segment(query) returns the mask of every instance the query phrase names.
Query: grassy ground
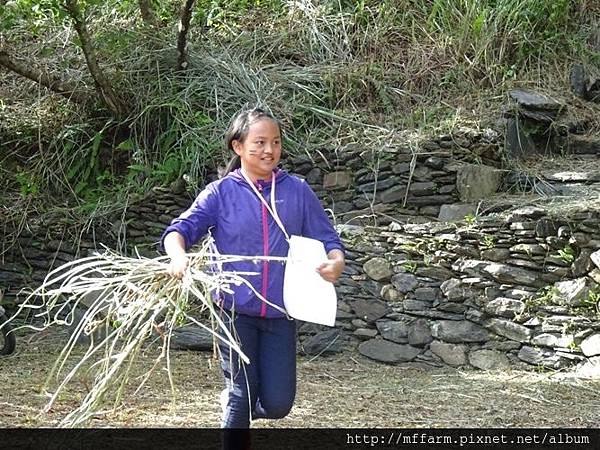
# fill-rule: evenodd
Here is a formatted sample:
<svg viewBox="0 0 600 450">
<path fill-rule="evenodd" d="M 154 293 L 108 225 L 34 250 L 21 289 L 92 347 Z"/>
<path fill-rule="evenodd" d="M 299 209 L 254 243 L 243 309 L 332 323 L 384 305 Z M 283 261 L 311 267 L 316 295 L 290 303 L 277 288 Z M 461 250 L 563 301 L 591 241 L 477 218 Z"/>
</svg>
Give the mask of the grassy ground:
<svg viewBox="0 0 600 450">
<path fill-rule="evenodd" d="M 382 365 L 356 355 L 345 354 L 335 357 L 299 358 L 299 383 L 296 404 L 289 416 L 276 422 L 256 421 L 254 427 L 424 427 L 599 427 L 600 380 L 586 380 L 561 377 L 557 374 L 514 371 L 492 372 Z M 100 427 L 218 427 L 220 413 L 217 398 L 223 384 L 218 362 L 208 353 L 173 351 L 172 356 L 172 369 L 177 392 L 172 397 L 165 371 L 158 371 L 136 396 L 129 395 L 118 409 L 99 414 L 90 425 Z M 42 383 L 64 341 L 57 333 L 38 333 L 19 336 L 18 350 L 14 355 L 0 359 L 0 427 L 54 427 L 81 398 L 90 382 L 82 375 L 48 412 L 40 412 L 48 400 L 41 390 Z M 141 373 L 151 365 L 155 353 L 149 352 L 136 370 Z"/>
</svg>

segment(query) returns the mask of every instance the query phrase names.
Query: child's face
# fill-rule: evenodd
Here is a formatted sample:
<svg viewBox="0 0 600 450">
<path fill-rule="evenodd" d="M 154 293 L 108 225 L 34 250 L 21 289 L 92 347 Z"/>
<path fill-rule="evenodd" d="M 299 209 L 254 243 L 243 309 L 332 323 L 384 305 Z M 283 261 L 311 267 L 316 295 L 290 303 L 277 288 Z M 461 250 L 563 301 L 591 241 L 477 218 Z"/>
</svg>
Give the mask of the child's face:
<svg viewBox="0 0 600 450">
<path fill-rule="evenodd" d="M 275 122 L 267 118 L 263 118 L 251 124 L 246 137 L 243 142 L 236 140 L 232 141 L 232 145 L 235 152 L 240 156 L 242 168 L 253 180 L 260 179 L 270 179 L 273 170 L 277 165 L 281 156 L 281 137 L 279 127 Z"/>
</svg>

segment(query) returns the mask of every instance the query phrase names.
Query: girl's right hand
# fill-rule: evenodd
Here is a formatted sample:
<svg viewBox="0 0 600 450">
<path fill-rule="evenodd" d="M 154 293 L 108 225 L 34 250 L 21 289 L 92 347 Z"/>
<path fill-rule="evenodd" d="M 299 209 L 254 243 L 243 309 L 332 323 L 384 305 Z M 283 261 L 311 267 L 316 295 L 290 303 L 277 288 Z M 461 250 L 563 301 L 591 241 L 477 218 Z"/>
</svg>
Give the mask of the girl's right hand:
<svg viewBox="0 0 600 450">
<path fill-rule="evenodd" d="M 189 264 L 188 256 L 184 255 L 179 255 L 172 258 L 170 262 L 169 266 L 167 270 L 170 275 L 176 278 L 181 279 L 183 276 Z"/>
</svg>

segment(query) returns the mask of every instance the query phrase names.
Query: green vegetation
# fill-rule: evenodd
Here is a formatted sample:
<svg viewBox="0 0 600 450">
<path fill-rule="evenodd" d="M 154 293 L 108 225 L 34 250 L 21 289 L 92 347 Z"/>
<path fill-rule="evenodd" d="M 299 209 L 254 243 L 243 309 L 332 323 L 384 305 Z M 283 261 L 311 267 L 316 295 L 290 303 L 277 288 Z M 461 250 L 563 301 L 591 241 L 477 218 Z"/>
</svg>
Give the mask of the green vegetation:
<svg viewBox="0 0 600 450">
<path fill-rule="evenodd" d="M 131 192 L 144 192 L 156 185 L 165 185 L 183 177 L 192 191 L 205 182 L 207 174 L 230 157 L 222 149 L 222 134 L 233 114 L 246 105 L 265 104 L 283 122 L 287 152 L 318 155 L 321 148 L 340 152 L 357 143 L 374 150 L 389 142 L 394 130 L 404 129 L 424 133 L 434 129 L 449 130 L 465 122 L 479 123 L 504 92 L 518 83 L 543 83 L 547 90 L 565 91 L 568 69 L 574 61 L 600 66 L 600 55 L 586 44 L 600 17 L 600 8 L 583 0 L 459 0 L 341 0 L 288 2 L 281 0 L 198 0 L 189 11 L 189 29 L 182 35 L 177 25 L 186 18 L 183 3 L 172 0 L 124 1 L 74 0 L 11 0 L 0 9 L 0 65 L 7 69 L 0 73 L 0 139 L 3 151 L 0 161 L 0 183 L 7 205 L 27 201 L 47 206 L 47 197 L 64 197 L 77 214 L 101 213 L 103 203 L 122 204 Z M 29 77 L 18 67 L 30 69 Z"/>
<path fill-rule="evenodd" d="M 566 245 L 563 249 L 559 249 L 557 253 L 558 257 L 563 261 L 566 263 L 571 264 L 575 259 L 575 255 L 574 250 L 570 245 Z"/>
</svg>

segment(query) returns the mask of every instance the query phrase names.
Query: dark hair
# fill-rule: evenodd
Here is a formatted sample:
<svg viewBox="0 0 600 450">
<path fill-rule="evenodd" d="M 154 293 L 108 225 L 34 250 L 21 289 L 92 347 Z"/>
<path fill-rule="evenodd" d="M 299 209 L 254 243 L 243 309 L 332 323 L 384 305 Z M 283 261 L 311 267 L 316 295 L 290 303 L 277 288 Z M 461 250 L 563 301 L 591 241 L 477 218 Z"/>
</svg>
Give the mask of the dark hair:
<svg viewBox="0 0 600 450">
<path fill-rule="evenodd" d="M 232 142 L 235 140 L 243 142 L 248 135 L 249 127 L 257 121 L 265 118 L 273 121 L 281 130 L 281 126 L 272 114 L 261 108 L 257 107 L 241 111 L 232 121 L 225 135 L 225 145 L 227 149 L 233 151 L 233 147 Z M 241 167 L 241 158 L 236 154 L 229 162 L 225 170 L 225 175 Z"/>
</svg>

